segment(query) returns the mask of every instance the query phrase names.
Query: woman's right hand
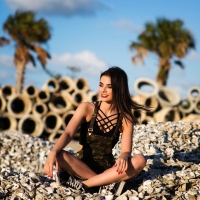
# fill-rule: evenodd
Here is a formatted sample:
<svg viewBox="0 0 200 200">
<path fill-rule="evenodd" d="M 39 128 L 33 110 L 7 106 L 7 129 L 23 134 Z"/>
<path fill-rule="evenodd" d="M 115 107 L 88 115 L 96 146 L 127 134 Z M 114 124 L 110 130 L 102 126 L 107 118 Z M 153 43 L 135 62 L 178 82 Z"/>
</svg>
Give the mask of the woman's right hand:
<svg viewBox="0 0 200 200">
<path fill-rule="evenodd" d="M 58 167 L 58 165 L 56 159 L 56 153 L 52 151 L 51 150 L 45 162 L 44 169 L 45 174 L 46 174 L 51 178 L 53 178 L 53 167 L 56 166 L 56 168 Z M 58 170 L 58 169 L 55 169 L 57 170 Z"/>
</svg>

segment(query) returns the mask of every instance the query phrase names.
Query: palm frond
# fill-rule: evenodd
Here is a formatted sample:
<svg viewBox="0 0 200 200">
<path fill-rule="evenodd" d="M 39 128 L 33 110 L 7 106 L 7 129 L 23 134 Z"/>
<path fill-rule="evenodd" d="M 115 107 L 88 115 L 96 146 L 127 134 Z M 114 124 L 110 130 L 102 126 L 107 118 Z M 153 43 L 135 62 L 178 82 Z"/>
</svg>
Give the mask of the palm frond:
<svg viewBox="0 0 200 200">
<path fill-rule="evenodd" d="M 47 62 L 47 58 L 51 58 L 50 54 L 39 46 L 35 46 L 34 49 L 38 56 L 38 58 L 41 63 L 43 67 L 44 69 L 45 67 Z"/>
<path fill-rule="evenodd" d="M 3 26 L 4 31 L 8 32 L 8 33 L 12 38 L 12 39 L 18 43 L 23 43 L 24 41 L 27 43 L 33 42 L 42 43 L 47 41 L 51 37 L 49 32 L 50 28 L 47 21 L 44 19 L 35 20 L 35 13 L 32 11 L 18 11 L 20 10 L 16 11 L 15 15 L 10 15 L 7 19 Z"/>
<path fill-rule="evenodd" d="M 7 38 L 3 37 L 0 37 L 0 47 L 2 47 L 9 44 L 10 42 Z"/>
<path fill-rule="evenodd" d="M 179 60 L 175 60 L 174 63 L 176 64 L 183 69 L 184 69 L 184 67 L 183 63 Z"/>
</svg>

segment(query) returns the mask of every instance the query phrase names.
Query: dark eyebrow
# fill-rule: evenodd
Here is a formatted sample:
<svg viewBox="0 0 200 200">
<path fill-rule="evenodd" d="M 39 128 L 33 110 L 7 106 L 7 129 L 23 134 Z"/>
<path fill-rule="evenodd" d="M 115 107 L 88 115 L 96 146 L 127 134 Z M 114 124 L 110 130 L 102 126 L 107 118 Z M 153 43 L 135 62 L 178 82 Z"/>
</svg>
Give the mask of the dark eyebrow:
<svg viewBox="0 0 200 200">
<path fill-rule="evenodd" d="M 107 84 L 105 85 L 112 86 L 112 84 L 111 84 Z M 103 84 L 101 81 L 100 84 Z"/>
</svg>

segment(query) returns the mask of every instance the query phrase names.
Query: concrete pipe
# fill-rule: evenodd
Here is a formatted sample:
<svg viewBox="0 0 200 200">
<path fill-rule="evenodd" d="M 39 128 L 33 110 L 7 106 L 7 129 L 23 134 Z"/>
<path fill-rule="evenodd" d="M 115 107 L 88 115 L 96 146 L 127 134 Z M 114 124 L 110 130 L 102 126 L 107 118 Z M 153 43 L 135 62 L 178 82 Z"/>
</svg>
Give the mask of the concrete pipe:
<svg viewBox="0 0 200 200">
<path fill-rule="evenodd" d="M 183 99 L 180 101 L 180 103 L 178 107 L 181 112 L 185 114 L 187 114 L 191 113 L 194 109 L 195 105 L 192 101 L 191 99 L 187 98 Z"/>
<path fill-rule="evenodd" d="M 1 88 L 2 97 L 3 95 L 6 100 L 7 100 L 11 98 L 15 93 L 16 95 L 15 88 L 11 85 L 6 85 Z"/>
<path fill-rule="evenodd" d="M 194 103 L 194 109 L 195 113 L 200 114 L 200 97 L 197 101 L 197 98 Z"/>
<path fill-rule="evenodd" d="M 155 112 L 159 107 L 159 103 L 156 97 L 154 96 L 150 97 L 146 97 L 141 95 L 135 95 L 137 96 L 133 96 L 132 99 L 134 101 L 139 104 L 149 107 L 150 107 L 151 111 L 151 112 Z"/>
<path fill-rule="evenodd" d="M 60 130 L 56 131 L 50 134 L 48 138 L 48 141 L 55 143 L 60 136 L 61 136 L 64 131 L 63 130 Z"/>
<path fill-rule="evenodd" d="M 197 87 L 193 87 L 189 89 L 188 92 L 188 98 L 195 102 L 196 101 L 200 99 L 200 89 Z"/>
<path fill-rule="evenodd" d="M 85 92 L 80 92 L 82 91 L 75 90 L 75 92 L 71 95 L 72 103 L 72 104 L 75 108 L 78 107 L 79 104 L 83 102 L 87 102 L 87 97 Z"/>
<path fill-rule="evenodd" d="M 35 98 L 37 96 L 38 90 L 34 85 L 29 85 L 23 89 L 22 93 L 25 95 L 26 95 L 31 99 Z"/>
<path fill-rule="evenodd" d="M 39 117 L 43 117 L 48 111 L 47 105 L 45 103 L 41 102 L 37 102 L 33 105 L 32 110 L 32 114 L 38 116 Z"/>
<path fill-rule="evenodd" d="M 140 95 L 142 96 L 149 97 L 155 96 L 158 92 L 158 84 L 152 80 L 147 78 L 140 78 L 136 80 L 134 84 L 135 91 Z M 146 90 L 144 91 L 142 91 L 142 90 L 143 87 L 143 90 Z"/>
<path fill-rule="evenodd" d="M 59 91 L 65 92 L 71 94 L 74 92 L 75 88 L 75 84 L 73 80 L 69 77 L 63 77 L 58 80 L 59 87 Z"/>
<path fill-rule="evenodd" d="M 6 101 L 4 97 L 0 94 L 0 112 L 2 112 L 6 110 Z"/>
<path fill-rule="evenodd" d="M 70 110 L 68 111 L 67 112 L 63 114 L 62 119 L 63 123 L 62 124 L 64 130 L 73 116 L 75 112 L 74 110 Z"/>
<path fill-rule="evenodd" d="M 146 116 L 142 119 L 141 119 L 140 123 L 142 124 L 146 124 L 145 125 L 149 123 L 154 123 L 155 122 L 154 118 L 149 116 Z"/>
<path fill-rule="evenodd" d="M 3 131 L 9 131 L 14 130 L 12 131 L 16 130 L 17 126 L 17 122 L 16 118 L 10 115 L 9 113 L 5 112 L 0 116 L 0 130 Z"/>
<path fill-rule="evenodd" d="M 45 103 L 49 102 L 50 98 L 50 92 L 47 90 L 41 89 L 43 90 L 39 90 L 36 96 L 36 100 L 37 102 L 41 102 Z"/>
<path fill-rule="evenodd" d="M 153 116 L 155 120 L 155 122 L 165 122 L 169 121 L 176 122 L 180 121 L 183 116 L 183 115 L 179 110 L 179 109 L 171 107 L 165 107 L 163 108 L 159 111 L 155 113 L 154 114 Z"/>
<path fill-rule="evenodd" d="M 62 119 L 59 114 L 58 114 L 54 112 L 51 111 L 49 112 L 44 116 L 42 120 L 44 124 L 44 130 L 48 133 L 50 134 L 60 129 L 60 128 L 62 124 Z"/>
<path fill-rule="evenodd" d="M 136 95 L 131 97 L 133 101 L 134 101 L 139 104 L 144 105 L 147 98 L 148 97 L 146 97 L 142 95 Z"/>
<path fill-rule="evenodd" d="M 34 115 L 30 114 L 24 116 L 19 120 L 18 125 L 18 130 L 23 133 L 25 134 L 29 134 L 27 135 L 37 137 L 41 136 L 42 133 L 44 129 L 44 126 L 41 119 L 38 117 Z"/>
<path fill-rule="evenodd" d="M 164 86 L 160 86 L 158 91 L 157 96 L 156 96 L 162 108 L 163 107 L 170 107 L 178 105 L 180 102 L 180 95 L 174 90 L 170 88 Z"/>
<path fill-rule="evenodd" d="M 57 92 L 59 90 L 59 86 L 58 81 L 54 78 L 52 78 L 46 81 L 46 82 L 42 87 L 43 90 L 46 90 L 50 92 L 51 93 Z"/>
<path fill-rule="evenodd" d="M 94 102 L 98 100 L 99 100 L 98 93 L 94 91 L 88 91 L 86 94 L 87 98 L 89 102 Z"/>
<path fill-rule="evenodd" d="M 198 114 L 190 114 L 180 120 L 183 122 L 196 122 L 200 123 L 200 115 Z"/>
<path fill-rule="evenodd" d="M 133 111 L 135 110 L 132 111 L 134 116 L 136 117 L 134 118 L 137 118 L 139 122 L 141 122 L 145 119 L 146 115 L 146 113 L 142 111 L 141 112 L 137 111 Z"/>
<path fill-rule="evenodd" d="M 71 96 L 67 93 L 56 93 L 52 96 L 51 100 L 48 105 L 51 111 L 55 112 L 59 114 L 62 114 L 68 111 L 72 106 L 71 100 Z"/>
<path fill-rule="evenodd" d="M 157 98 L 153 96 L 152 97 L 148 97 L 146 100 L 144 105 L 149 107 L 151 110 L 151 112 L 155 112 L 159 109 L 160 105 Z"/>
<path fill-rule="evenodd" d="M 9 113 L 13 116 L 17 118 L 20 118 L 27 114 L 29 114 L 31 112 L 32 106 L 31 100 L 26 96 L 23 94 L 14 94 L 16 95 L 12 95 L 12 97 L 8 100 L 7 107 L 8 113 Z"/>
<path fill-rule="evenodd" d="M 89 81 L 88 83 L 87 79 L 81 78 L 79 78 L 74 81 L 74 82 L 76 90 L 81 91 L 85 91 L 86 93 L 89 89 Z"/>
</svg>

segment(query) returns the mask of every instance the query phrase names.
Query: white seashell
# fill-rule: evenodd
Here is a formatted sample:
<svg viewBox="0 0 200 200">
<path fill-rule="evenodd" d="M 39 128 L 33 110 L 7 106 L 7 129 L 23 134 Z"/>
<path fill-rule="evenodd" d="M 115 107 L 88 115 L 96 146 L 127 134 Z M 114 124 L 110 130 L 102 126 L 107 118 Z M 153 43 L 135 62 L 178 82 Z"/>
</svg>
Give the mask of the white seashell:
<svg viewBox="0 0 200 200">
<path fill-rule="evenodd" d="M 154 192 L 154 188 L 150 186 L 148 186 L 146 191 L 147 191 L 148 194 L 153 194 Z"/>
<path fill-rule="evenodd" d="M 82 200 L 82 196 L 80 195 L 79 195 L 75 197 L 75 200 Z"/>
<path fill-rule="evenodd" d="M 139 200 L 139 197 L 134 196 L 130 196 L 129 199 L 130 200 Z"/>
<path fill-rule="evenodd" d="M 54 188 L 50 187 L 47 187 L 45 188 L 48 194 L 52 194 L 54 192 Z"/>
<path fill-rule="evenodd" d="M 118 197 L 114 200 L 128 200 L 128 197 L 124 195 L 122 195 Z"/>
<path fill-rule="evenodd" d="M 107 192 L 107 190 L 106 189 L 102 189 L 101 192 L 101 194 L 106 194 Z"/>
<path fill-rule="evenodd" d="M 44 198 L 43 199 L 43 194 L 39 193 L 37 193 L 35 197 L 35 200 L 43 200 Z"/>
<path fill-rule="evenodd" d="M 64 199 L 68 200 L 74 200 L 74 197 L 70 196 L 69 196 Z"/>
<path fill-rule="evenodd" d="M 105 200 L 112 200 L 113 199 L 113 195 L 106 195 L 105 198 Z"/>
</svg>

